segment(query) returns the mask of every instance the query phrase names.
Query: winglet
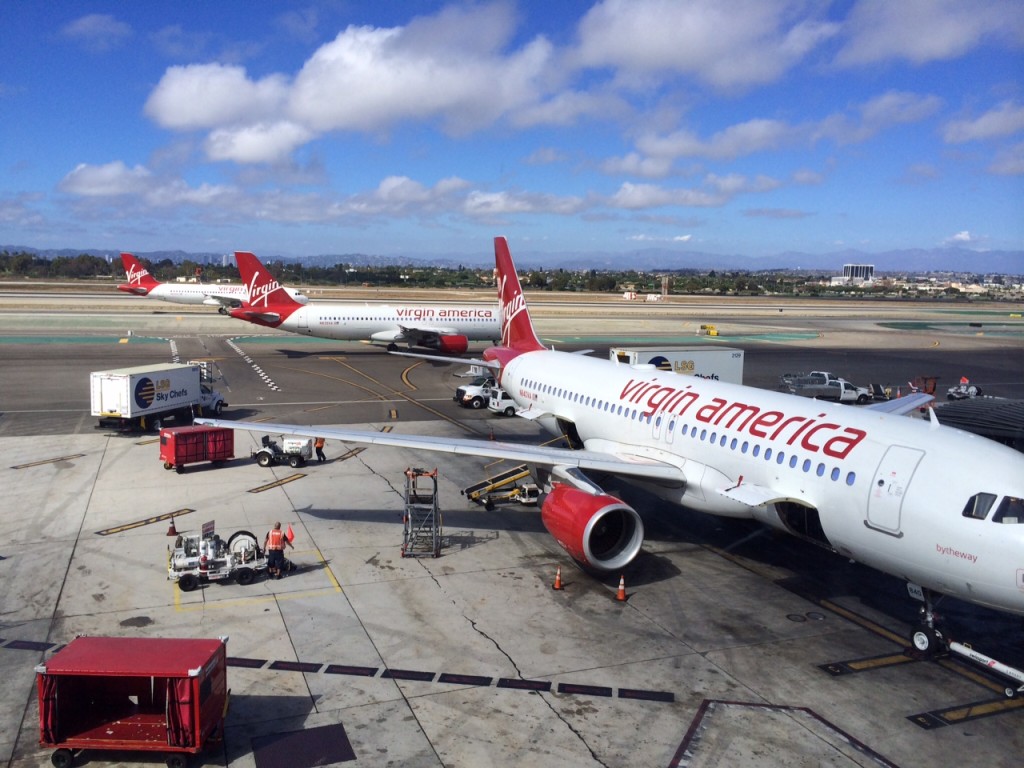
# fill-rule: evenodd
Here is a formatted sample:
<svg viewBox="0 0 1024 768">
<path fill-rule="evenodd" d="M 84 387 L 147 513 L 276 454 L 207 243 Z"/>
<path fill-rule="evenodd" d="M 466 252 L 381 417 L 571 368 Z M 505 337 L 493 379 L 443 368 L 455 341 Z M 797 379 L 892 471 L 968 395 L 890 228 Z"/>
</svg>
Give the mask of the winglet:
<svg viewBox="0 0 1024 768">
<path fill-rule="evenodd" d="M 501 313 L 501 333 L 502 345 L 518 353 L 545 349 L 536 336 L 529 314 L 522 288 L 510 253 L 506 237 L 494 237 L 495 257 L 499 302 Z"/>
<path fill-rule="evenodd" d="M 302 306 L 292 298 L 276 279 L 269 274 L 264 266 L 252 252 L 235 252 L 235 256 L 242 280 L 246 287 L 248 295 L 248 306 L 256 308 L 266 308 L 270 306 L 288 308 L 294 308 Z"/>
<path fill-rule="evenodd" d="M 117 285 L 118 290 L 132 294 L 146 296 L 153 288 L 157 288 L 160 284 L 137 259 L 132 253 L 122 252 L 121 257 L 126 274 L 128 283 Z"/>
</svg>

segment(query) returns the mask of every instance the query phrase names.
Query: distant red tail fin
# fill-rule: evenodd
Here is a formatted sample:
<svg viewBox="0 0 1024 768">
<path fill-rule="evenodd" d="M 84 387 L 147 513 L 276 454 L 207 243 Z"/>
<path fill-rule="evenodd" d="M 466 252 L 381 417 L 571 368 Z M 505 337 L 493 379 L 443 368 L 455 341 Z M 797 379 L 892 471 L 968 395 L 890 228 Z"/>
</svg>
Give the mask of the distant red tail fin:
<svg viewBox="0 0 1024 768">
<path fill-rule="evenodd" d="M 121 252 L 121 257 L 127 278 L 127 283 L 119 285 L 118 290 L 139 295 L 146 295 L 152 289 L 160 285 L 132 253 Z"/>
<path fill-rule="evenodd" d="M 501 331 L 502 345 L 518 352 L 524 352 L 545 349 L 536 336 L 523 293 L 509 249 L 506 238 L 497 236 L 494 241 L 499 302 L 501 311 Z"/>
<path fill-rule="evenodd" d="M 235 256 L 242 280 L 248 290 L 248 305 L 252 307 L 296 307 L 300 306 L 268 272 L 264 266 L 252 252 L 235 252 Z"/>
</svg>

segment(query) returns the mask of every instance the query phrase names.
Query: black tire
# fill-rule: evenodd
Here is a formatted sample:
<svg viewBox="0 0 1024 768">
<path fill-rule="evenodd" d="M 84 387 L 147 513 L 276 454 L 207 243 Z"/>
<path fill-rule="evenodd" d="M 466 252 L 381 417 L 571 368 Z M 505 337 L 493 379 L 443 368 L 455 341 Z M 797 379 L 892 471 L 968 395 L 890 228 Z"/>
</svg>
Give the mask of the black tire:
<svg viewBox="0 0 1024 768">
<path fill-rule="evenodd" d="M 270 454 L 266 452 L 261 452 L 256 455 L 256 460 L 259 466 L 264 468 L 269 467 L 272 463 L 272 458 Z"/>
<path fill-rule="evenodd" d="M 509 417 L 511 417 L 515 415 L 515 411 L 514 407 L 508 406 L 504 411 L 504 416 Z"/>
<path fill-rule="evenodd" d="M 495 508 L 495 503 L 489 498 L 487 498 L 484 503 L 485 511 L 493 511 Z"/>
<path fill-rule="evenodd" d="M 187 768 L 188 763 L 188 759 L 186 755 L 179 753 L 171 753 L 165 758 L 165 763 L 168 768 Z"/>
<path fill-rule="evenodd" d="M 251 568 L 247 567 L 242 567 L 235 570 L 235 579 L 238 584 L 244 586 L 248 586 L 254 582 L 256 575 L 255 571 Z"/>
<path fill-rule="evenodd" d="M 858 395 L 857 403 L 862 405 L 867 403 L 871 398 L 867 395 Z"/>
<path fill-rule="evenodd" d="M 51 764 L 57 768 L 69 768 L 72 766 L 74 756 L 70 749 L 62 748 L 55 751 L 51 754 Z"/>
<path fill-rule="evenodd" d="M 174 467 L 176 473 L 180 474 L 184 472 L 184 468 L 182 465 L 178 465 Z"/>
<path fill-rule="evenodd" d="M 173 464 L 169 462 L 165 462 L 163 466 L 165 470 L 170 470 L 174 468 Z"/>
<path fill-rule="evenodd" d="M 219 418 L 222 414 L 223 408 L 224 406 L 222 401 L 218 401 L 213 409 L 215 416 Z"/>
<path fill-rule="evenodd" d="M 472 399 L 470 405 L 472 409 L 477 410 L 483 408 L 485 404 L 483 398 L 478 396 Z"/>
<path fill-rule="evenodd" d="M 190 574 L 184 574 L 179 578 L 178 583 L 179 589 L 183 592 L 190 592 L 195 590 L 199 585 L 199 580 L 197 576 L 189 573 Z"/>
<path fill-rule="evenodd" d="M 296 456 L 290 456 L 288 462 L 290 467 L 295 468 L 299 467 L 301 463 L 300 457 Z"/>
<path fill-rule="evenodd" d="M 161 418 L 154 418 L 150 423 L 150 427 L 153 432 L 159 433 L 163 425 L 163 422 Z"/>
<path fill-rule="evenodd" d="M 914 649 L 926 658 L 930 658 L 938 652 L 941 646 L 941 635 L 934 629 L 926 627 L 921 627 L 912 632 L 911 641 Z"/>
</svg>

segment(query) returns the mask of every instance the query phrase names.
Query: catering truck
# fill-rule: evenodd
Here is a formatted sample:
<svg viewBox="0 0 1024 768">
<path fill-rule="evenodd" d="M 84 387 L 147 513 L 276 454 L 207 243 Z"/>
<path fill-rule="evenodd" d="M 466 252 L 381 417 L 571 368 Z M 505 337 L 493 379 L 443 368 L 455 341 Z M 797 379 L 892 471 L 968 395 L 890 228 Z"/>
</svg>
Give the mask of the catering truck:
<svg viewBox="0 0 1024 768">
<path fill-rule="evenodd" d="M 159 431 L 169 418 L 181 425 L 190 424 L 194 415 L 207 415 L 218 416 L 227 404 L 220 393 L 211 388 L 205 367 L 197 363 L 151 365 L 91 372 L 90 376 L 91 414 L 99 419 L 98 428 L 126 431 L 138 429 Z"/>
<path fill-rule="evenodd" d="M 614 362 L 631 365 L 652 365 L 657 369 L 719 381 L 742 384 L 743 378 L 744 353 L 742 349 L 718 346 L 700 345 L 695 346 L 637 347 L 612 347 L 609 352 L 609 358 Z"/>
</svg>

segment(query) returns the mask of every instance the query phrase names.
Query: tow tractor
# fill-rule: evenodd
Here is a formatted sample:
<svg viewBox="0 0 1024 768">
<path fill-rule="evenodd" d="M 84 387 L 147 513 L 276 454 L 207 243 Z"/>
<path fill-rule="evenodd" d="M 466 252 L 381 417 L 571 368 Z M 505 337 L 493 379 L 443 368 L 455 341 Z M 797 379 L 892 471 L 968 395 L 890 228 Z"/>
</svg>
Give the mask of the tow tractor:
<svg viewBox="0 0 1024 768">
<path fill-rule="evenodd" d="M 251 457 L 262 467 L 268 467 L 273 465 L 286 463 L 294 469 L 303 465 L 312 457 L 313 449 L 313 439 L 289 438 L 282 438 L 280 442 L 272 439 L 267 435 L 263 435 L 261 442 L 261 447 L 251 452 Z"/>
<path fill-rule="evenodd" d="M 265 573 L 268 559 L 259 546 L 256 536 L 250 532 L 242 530 L 233 534 L 225 541 L 213 531 L 213 523 L 206 523 L 201 533 L 177 535 L 173 549 L 169 548 L 168 563 L 168 579 L 176 582 L 183 593 L 193 591 L 203 582 L 233 580 L 242 585 L 251 584 L 260 573 Z"/>
</svg>

